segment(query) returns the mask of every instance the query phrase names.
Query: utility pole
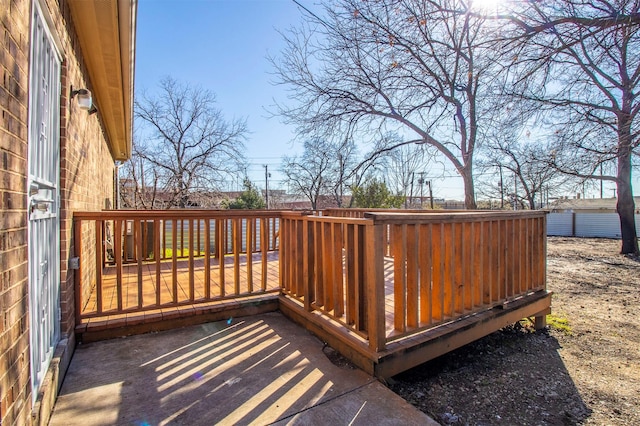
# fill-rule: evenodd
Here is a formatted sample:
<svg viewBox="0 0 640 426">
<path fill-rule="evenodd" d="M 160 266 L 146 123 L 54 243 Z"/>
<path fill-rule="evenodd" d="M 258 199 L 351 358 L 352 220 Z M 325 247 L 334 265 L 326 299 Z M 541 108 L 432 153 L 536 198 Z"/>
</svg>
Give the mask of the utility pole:
<svg viewBox="0 0 640 426">
<path fill-rule="evenodd" d="M 429 189 L 430 205 L 430 207 L 433 211 L 434 207 L 433 197 L 432 188 L 432 182 L 431 180 L 427 181 L 427 182 Z"/>
<path fill-rule="evenodd" d="M 420 172 L 420 177 L 418 181 L 418 182 L 420 186 L 420 209 L 423 209 L 423 186 L 425 182 L 424 179 L 424 172 Z"/>
<path fill-rule="evenodd" d="M 604 191 L 603 186 L 603 182 L 604 182 L 602 178 L 603 176 L 603 166 L 601 162 L 600 165 L 600 174 L 601 172 L 600 178 L 601 176 L 600 183 L 600 198 L 603 199 L 603 195 Z"/>
<path fill-rule="evenodd" d="M 499 184 L 500 188 L 501 208 L 502 209 L 504 209 L 504 187 L 502 167 L 500 164 L 499 168 L 500 176 L 500 182 Z"/>
<path fill-rule="evenodd" d="M 549 187 L 547 184 L 546 189 L 546 202 L 545 206 L 548 206 L 549 204 Z"/>
<path fill-rule="evenodd" d="M 265 171 L 265 193 L 266 209 L 269 209 L 269 194 L 268 179 L 270 176 L 270 174 L 268 172 L 268 165 L 264 165 Z"/>
<path fill-rule="evenodd" d="M 513 210 L 517 210 L 517 176 L 515 172 L 514 175 L 514 189 L 513 206 Z"/>
<path fill-rule="evenodd" d="M 410 196 L 409 201 L 409 205 L 411 206 L 413 199 L 414 180 L 415 176 L 415 172 L 412 172 L 411 177 Z"/>
</svg>

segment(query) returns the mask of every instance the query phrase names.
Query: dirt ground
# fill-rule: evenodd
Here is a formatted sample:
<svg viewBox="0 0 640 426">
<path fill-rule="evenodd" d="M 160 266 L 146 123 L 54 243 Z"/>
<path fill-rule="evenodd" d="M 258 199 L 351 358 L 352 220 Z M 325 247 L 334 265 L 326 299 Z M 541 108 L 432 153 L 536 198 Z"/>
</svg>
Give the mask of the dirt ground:
<svg viewBox="0 0 640 426">
<path fill-rule="evenodd" d="M 535 333 L 528 321 L 522 321 L 453 352 L 395 377 L 390 384 L 390 388 L 443 425 L 640 425 L 640 259 L 619 255 L 620 240 L 563 238 L 548 238 L 547 284 L 553 295 L 552 315 L 548 317 L 548 330 Z"/>
</svg>

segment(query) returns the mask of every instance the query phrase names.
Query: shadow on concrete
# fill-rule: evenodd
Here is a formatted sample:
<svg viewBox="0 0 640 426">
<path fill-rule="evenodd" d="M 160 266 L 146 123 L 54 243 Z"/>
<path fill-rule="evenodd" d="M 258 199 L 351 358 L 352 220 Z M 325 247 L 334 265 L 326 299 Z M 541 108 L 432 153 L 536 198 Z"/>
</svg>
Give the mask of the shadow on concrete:
<svg viewBox="0 0 640 426">
<path fill-rule="evenodd" d="M 192 425 L 231 424 L 373 424 L 429 424 L 430 419 L 366 374 L 348 365 L 335 365 L 324 355 L 322 342 L 276 312 L 257 316 L 206 324 L 168 331 L 82 345 L 77 348 L 52 417 L 51 425 L 142 425 L 177 424 Z"/>
</svg>

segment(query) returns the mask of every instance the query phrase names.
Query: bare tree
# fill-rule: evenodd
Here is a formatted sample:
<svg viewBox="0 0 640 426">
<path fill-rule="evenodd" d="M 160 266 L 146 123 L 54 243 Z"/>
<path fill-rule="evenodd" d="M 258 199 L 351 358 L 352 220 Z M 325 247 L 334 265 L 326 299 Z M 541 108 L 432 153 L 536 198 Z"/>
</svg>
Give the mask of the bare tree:
<svg viewBox="0 0 640 426">
<path fill-rule="evenodd" d="M 330 177 L 335 159 L 332 155 L 333 150 L 329 142 L 319 140 L 304 142 L 304 150 L 302 156 L 284 156 L 282 160 L 281 170 L 285 177 L 285 183 L 289 185 L 293 193 L 302 195 L 310 201 L 312 209 L 317 209 L 318 200 L 321 195 L 325 195 L 328 191 Z"/>
<path fill-rule="evenodd" d="M 243 153 L 243 141 L 247 131 L 245 120 L 225 120 L 220 110 L 215 107 L 215 96 L 211 91 L 182 84 L 169 77 L 159 83 L 159 95 L 150 97 L 145 94 L 140 95 L 135 104 L 135 117 L 142 130 L 145 139 L 137 144 L 136 152 L 143 161 L 153 169 L 156 178 L 154 183 L 164 192 L 167 206 L 186 207 L 192 194 L 212 190 L 224 180 L 226 176 L 241 169 L 244 162 Z"/>
<path fill-rule="evenodd" d="M 120 169 L 119 190 L 121 207 L 125 208 L 140 209 L 153 209 L 158 207 L 161 202 L 158 198 L 158 192 L 160 189 L 158 184 L 159 178 L 158 171 L 140 155 L 137 143 L 134 142 L 132 155 L 130 160 L 124 163 Z"/>
<path fill-rule="evenodd" d="M 402 145 L 386 153 L 386 155 L 381 157 L 384 172 L 380 173 L 386 183 L 391 191 L 396 194 L 403 194 L 405 201 L 405 208 L 409 207 L 408 205 L 414 196 L 414 185 L 416 191 L 419 184 L 420 174 L 426 170 L 431 156 L 427 149 L 427 145 L 410 145 Z M 392 141 L 398 141 L 401 139 L 396 135 L 389 135 L 387 144 L 395 145 Z"/>
<path fill-rule="evenodd" d="M 535 141 L 510 140 L 506 138 L 499 141 L 493 141 L 486 144 L 482 151 L 484 155 L 478 162 L 479 168 L 489 175 L 488 179 L 478 179 L 478 183 L 491 195 L 504 200 L 505 195 L 513 201 L 532 210 L 542 204 L 545 192 L 549 191 L 556 193 L 558 188 L 563 187 L 567 180 L 565 176 L 545 160 L 550 149 L 548 144 Z"/>
<path fill-rule="evenodd" d="M 412 0 L 399 0 L 391 2 L 363 2 L 359 0 L 336 0 L 325 5 L 322 18 L 308 11 L 305 15 L 306 25 L 285 35 L 286 48 L 281 57 L 272 59 L 280 83 L 290 86 L 293 105 L 280 107 L 280 113 L 290 122 L 298 125 L 300 133 L 327 133 L 336 132 L 365 134 L 372 131 L 397 130 L 409 136 L 412 141 L 433 146 L 452 163 L 462 177 L 465 190 L 465 204 L 467 208 L 476 208 L 473 178 L 473 161 L 481 112 L 478 100 L 482 97 L 486 82 L 492 79 L 497 51 L 486 44 L 488 31 L 498 32 L 498 27 L 470 9 L 465 3 L 455 0 L 434 1 Z"/>
<path fill-rule="evenodd" d="M 312 208 L 316 209 L 320 196 L 324 196 L 330 199 L 333 206 L 342 207 L 353 187 L 357 187 L 370 176 L 370 172 L 375 165 L 382 162 L 384 157 L 389 151 L 379 148 L 384 144 L 378 143 L 374 151 L 366 155 L 364 159 L 360 157 L 355 143 L 349 139 L 334 141 L 314 139 L 305 142 L 303 154 L 299 156 L 283 156 L 281 170 L 286 177 L 285 181 L 293 192 L 304 196 L 311 202 Z M 347 207 L 352 207 L 354 198 L 350 198 Z"/>
<path fill-rule="evenodd" d="M 640 0 L 557 0 L 544 2 L 529 2 L 510 14 L 509 20 L 517 26 L 512 67 L 517 77 L 517 95 L 522 99 L 536 102 L 543 121 L 551 130 L 556 147 L 548 161 L 563 172 L 584 179 L 598 179 L 616 182 L 618 196 L 617 211 L 620 218 L 622 238 L 622 253 L 638 253 L 632 185 L 633 155 L 637 153 L 640 140 L 640 98 L 638 94 L 640 85 Z M 615 174 L 607 175 L 600 172 L 600 164 L 616 163 Z"/>
<path fill-rule="evenodd" d="M 358 152 L 355 143 L 350 139 L 346 139 L 335 145 L 335 151 L 329 154 L 334 154 L 336 162 L 331 167 L 332 172 L 330 178 L 329 185 L 331 189 L 331 194 L 338 208 L 342 207 L 346 196 L 350 191 L 350 186 L 357 184 Z"/>
</svg>

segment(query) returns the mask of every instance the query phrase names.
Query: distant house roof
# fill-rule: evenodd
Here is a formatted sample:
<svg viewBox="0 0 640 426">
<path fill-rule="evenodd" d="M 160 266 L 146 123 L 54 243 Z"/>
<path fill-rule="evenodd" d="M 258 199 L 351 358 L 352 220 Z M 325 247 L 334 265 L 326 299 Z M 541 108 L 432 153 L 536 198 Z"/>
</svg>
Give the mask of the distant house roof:
<svg viewBox="0 0 640 426">
<path fill-rule="evenodd" d="M 584 211 L 586 210 L 591 211 L 614 212 L 616 211 L 617 198 L 584 198 L 582 199 L 559 199 L 552 202 L 547 206 L 547 210 L 554 211 L 566 211 L 570 210 L 577 211 Z M 640 197 L 636 196 L 634 198 L 636 209 L 640 208 Z"/>
</svg>

